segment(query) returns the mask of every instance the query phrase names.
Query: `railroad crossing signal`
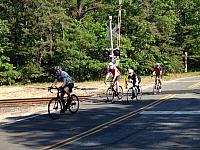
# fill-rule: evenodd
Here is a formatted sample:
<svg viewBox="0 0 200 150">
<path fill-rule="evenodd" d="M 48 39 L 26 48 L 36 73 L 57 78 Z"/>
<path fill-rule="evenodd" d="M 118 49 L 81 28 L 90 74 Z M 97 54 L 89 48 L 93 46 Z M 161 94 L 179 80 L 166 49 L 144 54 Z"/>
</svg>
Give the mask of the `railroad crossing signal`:
<svg viewBox="0 0 200 150">
<path fill-rule="evenodd" d="M 120 52 L 119 48 L 116 48 L 112 50 L 111 49 L 107 49 L 103 51 L 103 56 L 106 57 L 112 58 L 115 59 L 118 57 L 120 57 Z M 112 56 L 112 54 L 113 54 L 113 55 Z"/>
<path fill-rule="evenodd" d="M 113 50 L 114 57 L 115 56 L 120 56 L 120 52 L 119 48 L 117 48 Z"/>
</svg>

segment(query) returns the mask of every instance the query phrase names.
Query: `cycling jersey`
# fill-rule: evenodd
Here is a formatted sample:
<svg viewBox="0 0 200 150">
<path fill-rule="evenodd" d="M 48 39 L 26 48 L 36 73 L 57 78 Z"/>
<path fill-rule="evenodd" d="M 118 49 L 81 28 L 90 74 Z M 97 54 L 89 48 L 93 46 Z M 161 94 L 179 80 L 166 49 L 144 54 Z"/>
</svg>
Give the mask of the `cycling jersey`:
<svg viewBox="0 0 200 150">
<path fill-rule="evenodd" d="M 55 75 L 55 78 L 58 80 L 63 82 L 64 80 L 65 77 L 66 79 L 67 84 L 73 83 L 73 79 L 72 78 L 67 72 L 64 71 L 60 71 L 62 72 L 58 75 Z"/>
<path fill-rule="evenodd" d="M 132 81 L 133 85 L 138 84 L 140 84 L 141 80 L 141 77 L 135 74 L 131 75 L 133 76 L 129 75 L 128 78 L 128 79 Z"/>
<path fill-rule="evenodd" d="M 162 71 L 162 68 L 160 67 L 155 67 L 154 69 L 156 76 L 160 76 Z"/>
<path fill-rule="evenodd" d="M 120 74 L 120 72 L 118 68 L 117 67 L 113 67 L 113 69 L 109 69 L 110 74 L 111 73 L 114 78 L 115 74 L 116 72 L 116 76 L 119 76 Z"/>
</svg>

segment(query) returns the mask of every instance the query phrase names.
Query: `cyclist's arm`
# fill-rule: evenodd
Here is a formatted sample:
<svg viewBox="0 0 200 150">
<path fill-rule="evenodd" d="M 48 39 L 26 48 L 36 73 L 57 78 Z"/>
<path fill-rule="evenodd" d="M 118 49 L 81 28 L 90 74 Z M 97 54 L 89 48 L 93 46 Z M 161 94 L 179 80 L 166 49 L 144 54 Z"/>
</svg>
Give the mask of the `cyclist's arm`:
<svg viewBox="0 0 200 150">
<path fill-rule="evenodd" d="M 160 75 L 162 75 L 162 70 L 160 70 Z"/>
<path fill-rule="evenodd" d="M 58 80 L 56 79 L 55 79 L 51 86 L 51 87 L 55 87 L 56 84 Z"/>
<path fill-rule="evenodd" d="M 110 75 L 109 71 L 106 76 L 105 81 L 107 81 Z"/>
<path fill-rule="evenodd" d="M 154 70 L 152 76 L 156 75 L 155 74 L 155 71 Z"/>
<path fill-rule="evenodd" d="M 65 77 L 63 80 L 63 84 L 60 86 L 63 87 L 66 85 L 67 82 Z"/>
<path fill-rule="evenodd" d="M 138 86 L 139 84 L 139 80 L 137 76 L 136 77 L 136 81 L 135 85 Z"/>
<path fill-rule="evenodd" d="M 114 82 L 116 78 L 118 73 L 116 68 L 115 70 L 115 74 L 113 78 L 113 82 Z"/>
</svg>

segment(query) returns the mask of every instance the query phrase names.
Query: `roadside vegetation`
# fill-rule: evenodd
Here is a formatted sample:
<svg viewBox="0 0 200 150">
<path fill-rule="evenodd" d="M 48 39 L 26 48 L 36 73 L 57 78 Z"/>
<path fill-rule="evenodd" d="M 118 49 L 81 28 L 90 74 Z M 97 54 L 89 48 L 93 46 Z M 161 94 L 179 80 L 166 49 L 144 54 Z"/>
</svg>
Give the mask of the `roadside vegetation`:
<svg viewBox="0 0 200 150">
<path fill-rule="evenodd" d="M 102 54 L 105 49 L 110 47 L 107 28 L 109 24 L 108 16 L 113 16 L 113 28 L 117 24 L 118 6 L 118 0 L 97 0 L 93 1 L 89 0 L 50 0 L 46 1 L 42 0 L 1 0 L 0 9 L 0 85 L 9 85 L 17 83 L 29 84 L 34 83 L 49 82 L 52 80 L 51 71 L 51 66 L 59 65 L 66 70 L 79 81 L 100 80 L 104 74 L 104 69 L 111 60 L 102 56 Z M 188 51 L 188 71 L 199 71 L 200 57 L 200 25 L 199 27 L 200 15 L 199 8 L 200 4 L 200 0 L 184 0 L 180 1 L 176 0 L 123 0 L 122 11 L 120 57 L 120 69 L 125 70 L 132 68 L 141 75 L 145 76 L 150 75 L 154 66 L 157 62 L 161 64 L 168 73 L 179 73 L 184 72 L 184 54 Z M 116 41 L 114 38 L 114 49 L 116 46 Z M 122 72 L 126 75 L 126 70 Z"/>
<path fill-rule="evenodd" d="M 26 98 L 36 98 L 49 97 L 53 96 L 53 94 L 48 92 L 47 89 L 51 84 L 52 83 L 32 83 L 30 84 L 23 85 L 23 84 L 8 85 L 0 86 L 0 100 L 3 99 L 7 99 Z M 105 93 L 109 85 L 104 85 L 103 78 L 100 80 L 96 81 L 92 81 L 76 82 L 75 85 L 76 88 L 72 91 L 79 96 L 82 95 L 91 95 L 96 96 L 99 94 Z M 188 72 L 188 73 L 168 74 L 163 77 L 163 79 L 164 81 L 187 77 L 200 76 L 200 72 Z M 142 76 L 142 86 L 153 84 L 154 80 L 155 79 L 150 77 L 152 76 Z M 124 77 L 126 76 L 123 76 L 120 84 L 124 86 L 122 87 L 125 88 L 124 85 Z"/>
</svg>

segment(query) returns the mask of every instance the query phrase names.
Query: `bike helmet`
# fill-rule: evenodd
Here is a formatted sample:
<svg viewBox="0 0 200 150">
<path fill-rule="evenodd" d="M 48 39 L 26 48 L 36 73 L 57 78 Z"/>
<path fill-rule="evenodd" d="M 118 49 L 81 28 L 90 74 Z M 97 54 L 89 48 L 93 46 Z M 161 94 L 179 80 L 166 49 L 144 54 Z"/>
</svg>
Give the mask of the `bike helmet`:
<svg viewBox="0 0 200 150">
<path fill-rule="evenodd" d="M 52 68 L 56 71 L 57 70 L 61 70 L 61 67 L 59 66 L 55 66 Z"/>
<path fill-rule="evenodd" d="M 134 72 L 133 69 L 128 69 L 128 72 L 129 74 Z"/>
<path fill-rule="evenodd" d="M 160 64 L 158 63 L 156 63 L 156 66 L 160 66 Z"/>
<path fill-rule="evenodd" d="M 111 62 L 107 65 L 111 66 L 115 65 Z"/>
</svg>

